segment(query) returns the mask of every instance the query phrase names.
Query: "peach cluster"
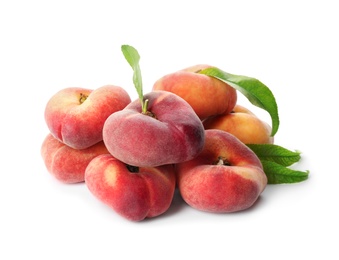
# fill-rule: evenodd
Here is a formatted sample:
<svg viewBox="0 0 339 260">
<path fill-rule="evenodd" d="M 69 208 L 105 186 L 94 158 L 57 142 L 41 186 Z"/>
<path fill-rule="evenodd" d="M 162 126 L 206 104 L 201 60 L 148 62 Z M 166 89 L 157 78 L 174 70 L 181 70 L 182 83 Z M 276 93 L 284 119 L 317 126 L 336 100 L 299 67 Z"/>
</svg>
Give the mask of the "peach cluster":
<svg viewBox="0 0 339 260">
<path fill-rule="evenodd" d="M 44 115 L 47 126 L 50 131 L 42 143 L 41 152 L 42 157 L 48 171 L 57 179 L 65 183 L 73 183 L 84 182 L 84 176 L 85 170 L 89 162 L 98 155 L 108 153 L 107 149 L 103 141 L 102 132 L 103 126 L 108 116 L 117 111 L 121 110 L 131 102 L 129 94 L 122 87 L 111 85 L 105 85 L 94 90 L 77 87 L 71 87 L 62 89 L 53 95 L 46 104 Z"/>
<path fill-rule="evenodd" d="M 131 221 L 139 221 L 161 215 L 169 209 L 176 189 L 188 205 L 198 210 L 216 213 L 228 213 L 247 209 L 254 204 L 267 185 L 267 179 L 260 161 L 256 154 L 245 144 L 256 143 L 273 143 L 273 139 L 270 135 L 270 126 L 261 120 L 250 111 L 237 103 L 237 91 L 225 82 L 196 72 L 211 66 L 205 65 L 196 65 L 164 76 L 154 82 L 151 92 L 143 96 L 148 106 L 147 112 L 143 111 L 139 100 L 131 101 L 129 94 L 121 87 L 109 85 L 93 90 L 78 88 L 66 88 L 53 95 L 47 103 L 45 110 L 45 120 L 50 131 L 42 144 L 41 154 L 47 169 L 55 178 L 64 183 L 73 183 L 84 182 L 89 191 L 101 202 L 112 208 L 116 213 Z"/>
</svg>

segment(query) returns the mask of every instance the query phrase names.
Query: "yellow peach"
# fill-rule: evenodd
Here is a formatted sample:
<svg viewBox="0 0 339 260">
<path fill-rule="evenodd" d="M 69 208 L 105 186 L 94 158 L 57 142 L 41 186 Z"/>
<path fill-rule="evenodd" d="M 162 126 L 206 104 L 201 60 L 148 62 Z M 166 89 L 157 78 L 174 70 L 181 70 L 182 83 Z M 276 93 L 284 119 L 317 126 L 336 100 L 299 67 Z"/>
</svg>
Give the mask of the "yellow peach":
<svg viewBox="0 0 339 260">
<path fill-rule="evenodd" d="M 231 113 L 210 117 L 203 121 L 204 129 L 217 129 L 225 131 L 234 135 L 241 141 L 246 144 L 271 144 L 274 142 L 274 138 L 271 135 L 271 126 L 259 118 L 253 113 L 248 109 L 241 105 L 237 104 Z"/>
<path fill-rule="evenodd" d="M 224 82 L 209 76 L 197 73 L 198 71 L 212 66 L 200 64 L 198 65 L 192 66 L 176 72 L 165 75 L 156 81 L 153 86 L 153 90 L 163 90 L 171 92 L 178 95 L 188 102 L 201 120 L 213 115 L 227 113 L 231 112 L 235 105 L 237 100 L 237 93 L 235 89 Z"/>
</svg>

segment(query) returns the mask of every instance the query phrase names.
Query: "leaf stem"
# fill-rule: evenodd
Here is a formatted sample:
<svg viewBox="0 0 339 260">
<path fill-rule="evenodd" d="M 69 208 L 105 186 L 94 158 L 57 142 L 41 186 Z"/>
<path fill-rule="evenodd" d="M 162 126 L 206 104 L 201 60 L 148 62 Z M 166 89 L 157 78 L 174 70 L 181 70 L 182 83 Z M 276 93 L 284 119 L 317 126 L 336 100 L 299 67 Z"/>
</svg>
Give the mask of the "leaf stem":
<svg viewBox="0 0 339 260">
<path fill-rule="evenodd" d="M 147 98 L 146 100 L 142 99 L 141 102 L 142 108 L 142 112 L 143 114 L 147 114 L 148 112 L 148 105 L 149 101 Z"/>
<path fill-rule="evenodd" d="M 142 112 L 143 114 L 147 114 L 148 104 L 148 99 L 144 100 L 143 92 L 142 79 L 140 67 L 139 63 L 140 59 L 140 56 L 137 50 L 132 46 L 126 45 L 122 45 L 121 48 L 125 58 L 132 68 L 134 73 L 133 74 L 133 81 L 135 88 L 137 91 L 141 104 Z"/>
</svg>

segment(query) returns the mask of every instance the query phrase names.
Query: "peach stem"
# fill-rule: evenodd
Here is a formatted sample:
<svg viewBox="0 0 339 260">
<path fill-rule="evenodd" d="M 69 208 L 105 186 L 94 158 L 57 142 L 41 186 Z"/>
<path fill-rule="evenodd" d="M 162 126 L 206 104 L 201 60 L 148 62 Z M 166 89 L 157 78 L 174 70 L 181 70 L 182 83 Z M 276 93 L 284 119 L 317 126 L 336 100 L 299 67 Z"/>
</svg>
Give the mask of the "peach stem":
<svg viewBox="0 0 339 260">
<path fill-rule="evenodd" d="M 227 159 L 221 156 L 218 156 L 218 161 L 214 164 L 219 165 L 229 166 L 231 165 L 229 161 L 227 160 L 225 160 Z"/>
<path fill-rule="evenodd" d="M 129 171 L 129 172 L 134 173 L 138 173 L 139 171 L 139 167 L 133 166 L 126 164 L 126 166 Z"/>
<path fill-rule="evenodd" d="M 82 104 L 84 101 L 85 103 L 85 101 L 87 98 L 89 96 L 82 93 L 80 93 L 79 103 Z"/>
</svg>

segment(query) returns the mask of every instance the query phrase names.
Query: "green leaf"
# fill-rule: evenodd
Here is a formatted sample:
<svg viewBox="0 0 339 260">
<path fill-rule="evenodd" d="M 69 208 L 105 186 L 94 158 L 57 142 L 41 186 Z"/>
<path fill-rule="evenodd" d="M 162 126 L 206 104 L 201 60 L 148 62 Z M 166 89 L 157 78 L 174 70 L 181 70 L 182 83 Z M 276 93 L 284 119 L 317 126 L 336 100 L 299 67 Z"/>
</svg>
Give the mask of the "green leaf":
<svg viewBox="0 0 339 260">
<path fill-rule="evenodd" d="M 247 144 L 248 147 L 258 156 L 260 160 L 272 161 L 284 166 L 289 166 L 297 162 L 301 159 L 300 152 L 298 151 L 291 151 L 283 147 L 273 144 Z"/>
<path fill-rule="evenodd" d="M 263 169 L 268 179 L 268 184 L 284 184 L 297 183 L 305 180 L 308 179 L 309 171 L 299 171 L 284 167 L 284 166 L 274 162 L 270 161 L 262 160 Z"/>
<path fill-rule="evenodd" d="M 214 77 L 225 82 L 245 95 L 252 104 L 267 111 L 270 114 L 272 122 L 272 129 L 271 136 L 273 136 L 277 133 L 279 126 L 279 119 L 277 103 L 273 94 L 269 88 L 257 79 L 245 76 L 231 74 L 223 71 L 215 67 L 212 67 L 199 71 L 199 73 Z"/>
<path fill-rule="evenodd" d="M 132 68 L 134 72 L 133 77 L 133 82 L 136 89 L 144 111 L 144 105 L 143 92 L 142 79 L 141 72 L 139 64 L 140 58 L 140 56 L 137 50 L 133 47 L 129 45 L 123 45 L 122 44 L 121 49 L 125 58 L 128 62 Z"/>
</svg>

